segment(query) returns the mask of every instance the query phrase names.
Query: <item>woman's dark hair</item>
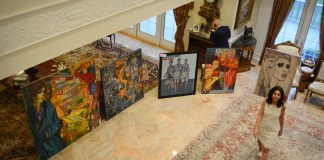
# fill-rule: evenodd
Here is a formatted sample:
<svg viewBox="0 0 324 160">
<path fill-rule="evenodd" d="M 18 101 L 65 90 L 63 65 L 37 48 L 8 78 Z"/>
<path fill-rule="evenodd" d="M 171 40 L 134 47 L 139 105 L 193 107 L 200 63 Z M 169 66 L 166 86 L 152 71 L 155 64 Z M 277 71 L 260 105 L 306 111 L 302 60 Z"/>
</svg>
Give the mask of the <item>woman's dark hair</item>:
<svg viewBox="0 0 324 160">
<path fill-rule="evenodd" d="M 42 88 L 46 89 L 45 90 L 44 94 L 47 100 L 51 100 L 49 99 L 51 98 L 47 99 L 47 98 L 52 96 L 52 87 L 49 81 L 51 80 L 49 78 L 45 78 L 43 79 L 37 81 L 37 82 L 29 84 L 27 88 L 27 93 L 29 97 L 33 97 L 37 96 L 38 92 L 39 94 Z"/>
<path fill-rule="evenodd" d="M 265 101 L 269 104 L 272 104 L 272 97 L 273 93 L 277 90 L 280 92 L 281 96 L 279 100 L 278 101 L 277 106 L 278 108 L 282 106 L 284 104 L 283 99 L 284 101 L 284 93 L 283 89 L 279 86 L 276 86 L 274 87 L 269 91 L 267 100 Z"/>
</svg>

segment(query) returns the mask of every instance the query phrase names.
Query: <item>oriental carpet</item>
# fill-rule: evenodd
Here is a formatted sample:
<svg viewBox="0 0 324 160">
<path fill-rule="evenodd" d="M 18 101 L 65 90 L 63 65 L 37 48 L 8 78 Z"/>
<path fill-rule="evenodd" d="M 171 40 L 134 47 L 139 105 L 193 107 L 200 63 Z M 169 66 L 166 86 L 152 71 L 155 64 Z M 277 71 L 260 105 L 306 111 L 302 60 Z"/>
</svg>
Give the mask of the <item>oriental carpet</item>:
<svg viewBox="0 0 324 160">
<path fill-rule="evenodd" d="M 36 159 L 37 157 L 36 151 L 33 139 L 29 128 L 26 111 L 23 104 L 22 97 L 17 97 L 16 93 L 9 89 L 1 85 L 0 86 L 0 160 L 17 159 Z"/>
<path fill-rule="evenodd" d="M 110 44 L 103 39 L 101 39 L 81 47 L 73 50 L 58 57 L 54 58 L 55 61 L 64 61 L 67 65 L 71 65 L 76 62 L 82 59 L 86 59 L 91 57 L 95 57 L 97 79 L 101 80 L 100 79 L 100 68 L 121 57 L 129 54 L 133 51 L 119 44 L 114 43 L 111 48 Z M 145 56 L 142 52 L 142 63 L 143 77 L 143 81 L 144 93 L 149 91 L 158 85 L 158 71 L 159 73 L 158 65 L 159 67 L 158 61 L 148 56 Z"/>
<path fill-rule="evenodd" d="M 252 92 L 250 89 L 242 96 L 232 102 L 230 106 L 223 112 L 195 139 L 173 158 L 173 160 L 222 160 L 220 159 L 254 160 L 259 159 L 257 155 L 258 151 L 257 142 L 253 135 L 253 131 L 257 115 L 262 102 L 264 98 L 251 94 Z M 308 105 L 303 103 L 294 101 L 290 101 L 286 106 L 285 123 L 283 136 L 278 138 L 275 147 L 271 149 L 268 159 L 271 160 L 294 160 L 298 159 L 303 160 L 311 160 L 324 159 L 324 117 L 311 113 L 305 109 L 302 105 Z"/>
</svg>

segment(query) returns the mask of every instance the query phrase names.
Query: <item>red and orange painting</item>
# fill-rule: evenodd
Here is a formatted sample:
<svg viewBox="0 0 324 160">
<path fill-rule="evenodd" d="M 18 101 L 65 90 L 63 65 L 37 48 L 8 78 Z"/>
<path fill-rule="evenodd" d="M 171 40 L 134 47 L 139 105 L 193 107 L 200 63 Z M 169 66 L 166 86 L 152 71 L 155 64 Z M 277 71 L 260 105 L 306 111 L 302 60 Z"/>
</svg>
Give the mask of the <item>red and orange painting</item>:
<svg viewBox="0 0 324 160">
<path fill-rule="evenodd" d="M 235 84 L 238 67 L 239 62 L 240 54 L 237 50 L 238 49 L 226 49 L 228 48 L 223 49 L 217 48 L 207 48 L 206 53 L 205 62 L 207 63 L 203 64 L 202 87 L 202 92 L 203 94 L 226 93 L 233 93 L 234 91 Z"/>
</svg>

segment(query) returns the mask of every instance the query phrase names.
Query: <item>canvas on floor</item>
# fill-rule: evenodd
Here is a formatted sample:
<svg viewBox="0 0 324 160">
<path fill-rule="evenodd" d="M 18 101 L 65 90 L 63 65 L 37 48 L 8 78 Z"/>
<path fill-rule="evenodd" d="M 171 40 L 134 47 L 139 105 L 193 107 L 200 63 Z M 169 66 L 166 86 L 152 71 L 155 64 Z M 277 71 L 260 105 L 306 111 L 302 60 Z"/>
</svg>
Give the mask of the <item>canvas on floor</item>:
<svg viewBox="0 0 324 160">
<path fill-rule="evenodd" d="M 285 96 L 286 97 L 288 96 L 293 80 L 297 69 L 300 64 L 300 57 L 294 56 L 279 51 L 273 50 L 275 49 L 266 48 L 264 55 L 263 61 L 261 67 L 257 82 L 254 92 L 254 94 L 259 95 L 267 98 L 269 90 L 275 86 L 280 86 L 283 88 Z"/>
<path fill-rule="evenodd" d="M 104 103 L 104 109 L 105 119 L 108 120 L 139 100 L 144 97 L 143 87 L 142 68 L 141 69 L 142 61 L 142 56 L 141 49 L 138 49 L 126 56 L 122 57 L 115 61 L 101 68 L 100 71 L 103 89 Z"/>
<path fill-rule="evenodd" d="M 28 116 L 30 126 L 35 142 L 36 149 L 41 159 L 47 159 L 49 158 L 93 129 L 97 127 L 100 123 L 100 118 L 99 107 L 97 102 L 98 96 L 95 69 L 94 59 L 90 58 L 91 59 L 73 65 L 62 71 L 53 74 L 49 76 L 29 84 L 22 88 L 23 97 Z"/>
<path fill-rule="evenodd" d="M 164 98 L 178 96 L 191 95 L 195 94 L 196 90 L 197 70 L 197 53 L 191 52 L 193 53 L 187 52 L 181 52 L 177 53 L 160 53 L 160 75 L 158 93 L 158 98 Z"/>
<path fill-rule="evenodd" d="M 202 68 L 203 69 L 202 74 L 202 91 L 200 91 L 204 94 L 227 93 L 233 93 L 234 91 L 235 84 L 239 61 L 240 55 L 240 53 L 238 49 L 219 48 L 207 48 L 206 51 L 205 63 Z"/>
</svg>

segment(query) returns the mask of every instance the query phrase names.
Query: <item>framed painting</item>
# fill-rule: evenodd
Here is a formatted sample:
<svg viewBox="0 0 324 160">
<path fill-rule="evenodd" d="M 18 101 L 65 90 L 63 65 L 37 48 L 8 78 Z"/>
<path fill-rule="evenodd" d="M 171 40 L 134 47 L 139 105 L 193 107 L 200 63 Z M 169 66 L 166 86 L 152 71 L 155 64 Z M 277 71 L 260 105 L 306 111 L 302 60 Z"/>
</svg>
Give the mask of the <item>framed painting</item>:
<svg viewBox="0 0 324 160">
<path fill-rule="evenodd" d="M 158 98 L 166 98 L 170 97 L 190 95 L 194 95 L 196 91 L 197 71 L 197 59 L 198 54 L 191 52 L 181 52 L 177 53 L 160 53 L 160 63 L 159 68 L 160 70 L 159 75 Z"/>
<path fill-rule="evenodd" d="M 209 25 L 205 23 L 201 23 L 200 29 L 200 33 L 201 32 L 208 34 L 210 33 L 210 29 Z"/>
<path fill-rule="evenodd" d="M 138 49 L 126 56 L 124 56 L 101 68 L 100 71 L 101 76 L 103 93 L 104 103 L 104 109 L 105 119 L 108 120 L 124 110 L 144 97 L 143 87 L 142 66 L 141 68 L 142 62 L 142 54 L 141 49 Z"/>
<path fill-rule="evenodd" d="M 205 64 L 203 65 L 202 78 L 202 89 L 201 93 L 204 94 L 227 93 L 233 93 L 234 91 L 235 84 L 238 67 L 240 56 L 240 50 L 238 49 L 220 48 L 207 48 L 206 51 Z"/>
<path fill-rule="evenodd" d="M 248 22 L 249 21 L 250 21 L 253 8 L 254 2 L 256 0 L 239 0 L 238 7 L 236 15 L 234 29 L 236 29 L 242 26 Z"/>
<path fill-rule="evenodd" d="M 195 32 L 199 32 L 200 30 L 200 25 L 199 24 L 195 24 L 193 30 L 191 31 Z"/>
<path fill-rule="evenodd" d="M 257 81 L 256 88 L 255 86 L 254 94 L 265 97 L 269 96 L 268 95 L 269 90 L 275 86 L 281 86 L 284 92 L 285 96 L 285 100 L 286 100 L 290 90 L 295 74 L 300 63 L 300 57 L 284 53 L 273 49 L 267 48 L 266 48 L 259 75 Z"/>
<path fill-rule="evenodd" d="M 78 63 L 73 66 L 68 66 L 67 69 L 54 73 L 51 75 L 22 87 L 22 93 L 28 117 L 29 124 L 40 159 L 48 159 L 55 154 L 78 139 L 83 136 L 91 130 L 100 125 L 100 110 L 97 102 L 98 98 L 98 93 L 96 79 L 94 72 L 94 61 L 91 57 L 91 59 Z"/>
</svg>

